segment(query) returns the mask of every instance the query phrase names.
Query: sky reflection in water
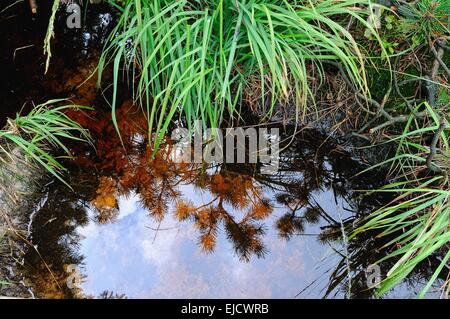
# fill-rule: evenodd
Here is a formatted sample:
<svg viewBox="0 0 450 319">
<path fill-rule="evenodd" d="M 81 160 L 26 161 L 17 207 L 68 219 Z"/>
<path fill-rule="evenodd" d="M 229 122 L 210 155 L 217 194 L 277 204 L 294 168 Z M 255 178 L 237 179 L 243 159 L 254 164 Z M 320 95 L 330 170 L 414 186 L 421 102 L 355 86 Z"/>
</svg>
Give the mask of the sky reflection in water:
<svg viewBox="0 0 450 319">
<path fill-rule="evenodd" d="M 121 197 L 119 201 L 120 213 L 116 222 L 102 225 L 92 222 L 78 230 L 86 238 L 81 241 L 80 253 L 86 257 L 84 270 L 87 278 L 82 287 L 86 294 L 98 295 L 105 290 L 124 293 L 129 297 L 142 298 L 225 298 L 232 296 L 238 298 L 293 298 L 305 287 L 325 272 L 336 263 L 336 256 L 328 245 L 319 244 L 314 236 L 297 236 L 289 241 L 280 238 L 274 227 L 276 220 L 284 214 L 285 209 L 277 206 L 271 215 L 265 222 L 267 229 L 264 241 L 269 251 L 264 258 L 259 259 L 252 255 L 250 262 L 242 262 L 233 251 L 233 247 L 221 231 L 215 252 L 207 254 L 198 246 L 198 233 L 189 223 L 177 221 L 171 214 L 160 223 L 147 216 L 146 210 L 141 207 L 135 193 L 128 198 Z M 183 196 L 192 200 L 197 207 L 212 200 L 211 195 L 194 190 L 192 186 L 186 185 L 182 187 Z M 321 297 L 328 278 L 324 276 L 308 293 L 308 297 Z M 317 196 L 318 203 L 329 205 L 334 201 L 327 192 Z M 306 228 L 305 233 L 316 234 L 318 226 Z"/>
<path fill-rule="evenodd" d="M 344 297 L 349 289 L 342 239 L 341 220 L 348 232 L 361 219 L 386 200 L 379 194 L 362 197 L 354 190 L 376 188 L 382 183 L 374 173 L 356 176 L 365 167 L 352 157 L 337 141 L 318 131 L 309 129 L 301 130 L 281 154 L 279 172 L 275 175 L 263 175 L 254 164 L 217 165 L 205 167 L 201 164 L 177 164 L 170 161 L 170 146 L 161 148 L 151 161 L 152 150 L 145 139 L 135 142 L 136 123 L 142 123 L 141 117 L 130 111 L 130 104 L 120 108 L 119 128 L 123 135 L 127 157 L 110 121 L 99 115 L 86 117 L 74 114 L 92 133 L 96 141 L 96 153 L 78 150 L 77 165 L 69 174 L 75 192 L 60 184 L 49 185 L 47 200 L 34 219 L 32 240 L 52 269 L 51 277 L 39 256 L 31 250 L 26 257 L 27 273 L 38 296 L 50 297 L 99 296 L 106 291 L 132 298 L 293 298 Z M 351 297 L 372 297 L 373 291 L 366 288 L 365 268 L 384 255 L 378 249 L 383 243 L 372 240 L 374 234 L 355 237 L 348 247 L 352 270 Z M 67 264 L 77 264 L 85 277 L 80 291 L 67 290 Z M 417 268 L 418 279 L 429 275 L 429 271 Z M 410 288 L 394 293 L 405 296 L 412 293 Z"/>
</svg>

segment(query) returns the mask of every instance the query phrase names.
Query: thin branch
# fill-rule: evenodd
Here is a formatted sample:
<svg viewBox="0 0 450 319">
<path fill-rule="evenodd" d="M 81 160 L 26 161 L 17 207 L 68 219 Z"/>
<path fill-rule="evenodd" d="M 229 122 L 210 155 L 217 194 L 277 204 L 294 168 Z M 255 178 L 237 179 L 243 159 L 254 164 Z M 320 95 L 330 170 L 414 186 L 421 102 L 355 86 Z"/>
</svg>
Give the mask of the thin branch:
<svg viewBox="0 0 450 319">
<path fill-rule="evenodd" d="M 373 133 L 383 128 L 392 124 L 403 122 L 407 121 L 409 119 L 409 115 L 403 115 L 393 116 L 384 110 L 384 106 L 390 93 L 391 89 L 388 90 L 382 102 L 380 103 L 375 100 L 368 97 L 357 91 L 357 90 L 346 75 L 342 67 L 339 63 L 332 61 L 325 61 L 325 62 L 334 66 L 338 68 L 343 78 L 345 83 L 354 91 L 357 96 L 365 100 L 376 108 L 378 113 L 385 117 L 387 121 L 371 129 L 370 129 L 369 133 Z M 429 114 L 425 111 L 422 112 L 414 113 L 414 117 L 419 118 L 424 118 Z"/>
<path fill-rule="evenodd" d="M 400 96 L 406 104 L 410 111 L 413 111 L 414 109 L 410 101 L 402 94 L 400 89 L 399 86 L 397 74 L 396 72 L 393 72 L 393 75 L 394 87 L 398 96 Z M 400 56 L 399 56 L 395 59 L 394 66 L 396 68 Z"/>
<path fill-rule="evenodd" d="M 438 50 L 437 51 L 433 44 L 430 44 L 430 48 L 436 60 L 434 65 L 433 68 L 432 74 L 432 78 L 436 77 L 439 67 L 439 65 L 444 69 L 447 74 L 447 75 L 450 79 L 450 70 L 447 66 L 442 59 L 444 51 L 443 46 L 443 44 L 439 46 Z"/>
<path fill-rule="evenodd" d="M 400 116 L 392 117 L 387 121 L 369 130 L 370 133 L 373 133 L 383 128 L 396 123 L 406 122 L 409 119 L 410 115 L 398 115 Z M 412 115 L 416 118 L 421 119 L 419 118 L 424 118 L 428 115 L 428 111 L 423 111 L 421 112 L 415 113 Z"/>
<path fill-rule="evenodd" d="M 437 166 L 437 165 L 433 163 L 433 159 L 436 154 L 437 150 L 437 144 L 439 140 L 441 134 L 444 130 L 446 126 L 446 122 L 443 116 L 441 116 L 440 124 L 438 130 L 436 131 L 434 136 L 430 145 L 430 150 L 429 155 L 428 155 L 426 160 L 426 164 L 429 170 L 436 173 L 442 173 L 442 169 Z"/>
</svg>

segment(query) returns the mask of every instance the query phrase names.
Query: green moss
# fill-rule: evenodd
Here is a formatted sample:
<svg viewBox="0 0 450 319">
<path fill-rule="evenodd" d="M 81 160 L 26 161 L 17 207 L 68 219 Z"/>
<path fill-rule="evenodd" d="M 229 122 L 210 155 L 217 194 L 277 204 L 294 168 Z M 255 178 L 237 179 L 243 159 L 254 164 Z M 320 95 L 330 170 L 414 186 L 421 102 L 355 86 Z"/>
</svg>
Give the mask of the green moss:
<svg viewBox="0 0 450 319">
<path fill-rule="evenodd" d="M 368 78 L 369 88 L 373 99 L 378 100 L 376 101 L 381 101 L 387 92 L 390 86 L 391 80 L 391 73 L 387 70 L 382 70 L 380 65 L 375 67 L 369 68 L 366 70 Z"/>
</svg>

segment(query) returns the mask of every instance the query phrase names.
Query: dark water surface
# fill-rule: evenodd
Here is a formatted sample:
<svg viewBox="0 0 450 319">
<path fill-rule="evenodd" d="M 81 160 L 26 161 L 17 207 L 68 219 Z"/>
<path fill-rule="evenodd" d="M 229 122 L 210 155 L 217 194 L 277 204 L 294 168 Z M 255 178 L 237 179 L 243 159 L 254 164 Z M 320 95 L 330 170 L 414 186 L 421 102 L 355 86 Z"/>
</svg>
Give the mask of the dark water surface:
<svg viewBox="0 0 450 319">
<path fill-rule="evenodd" d="M 95 69 L 96 56 L 82 32 L 94 34 L 91 38 L 101 44 L 105 29 L 99 27 L 108 11 L 103 7 L 90 11 L 85 29 L 76 31 L 60 30 L 54 48 L 54 56 L 49 74 L 43 75 L 42 39 L 46 28 L 45 13 L 33 18 L 22 3 L 1 13 L 1 66 L 4 80 L 0 92 L 2 102 L 1 123 L 19 111 L 25 102 L 39 103 L 51 98 L 69 96 L 75 103 L 93 106 L 96 110 L 88 112 L 72 112 L 68 114 L 91 131 L 95 148 L 85 145 L 71 145 L 76 161 L 67 161 L 66 179 L 72 188 L 53 180 L 43 187 L 42 194 L 30 216 L 31 243 L 35 246 L 27 248 L 23 266 L 18 267 L 32 296 L 43 298 L 84 297 L 173 298 L 271 298 L 372 297 L 374 291 L 367 288 L 366 268 L 387 253 L 378 249 L 383 243 L 372 234 L 357 237 L 349 243 L 345 237 L 369 213 L 389 200 L 378 195 L 363 196 L 358 190 L 374 189 L 384 184 L 383 174 L 375 172 L 358 175 L 366 166 L 364 156 L 353 151 L 350 143 L 335 139 L 312 127 L 280 127 L 284 140 L 279 172 L 274 175 L 261 175 L 259 166 L 251 164 L 176 164 L 171 158 L 171 143 L 167 140 L 153 161 L 146 136 L 145 119 L 124 93 L 121 97 L 122 105 L 118 111 L 119 125 L 125 145 L 121 144 L 112 124 L 105 100 L 95 87 L 95 78 L 79 86 Z M 405 283 L 391 293 L 390 297 L 414 297 L 431 272 L 431 268 L 419 267 L 410 275 Z M 382 265 L 382 275 L 391 266 L 388 262 Z"/>
<path fill-rule="evenodd" d="M 352 190 L 378 186 L 376 176 L 365 175 L 354 177 L 363 167 L 333 140 L 315 130 L 302 131 L 282 154 L 279 173 L 272 175 L 259 174 L 254 166 L 245 164 L 207 166 L 200 164 L 181 165 L 171 161 L 170 151 L 160 151 L 153 161 L 148 160 L 151 152 L 145 149 L 145 141 L 139 139 L 134 152 L 128 150 L 134 164 L 124 164 L 121 158 L 113 157 L 106 159 L 86 157 L 70 170 L 70 182 L 74 191 L 56 182 L 48 186 L 39 208 L 32 218 L 32 240 L 41 255 L 30 249 L 26 259 L 25 272 L 32 281 L 36 293 L 41 296 L 99 296 L 108 292 L 133 298 L 224 298 L 231 297 L 254 298 L 281 298 L 359 297 L 370 297 L 372 292 L 367 290 L 365 269 L 385 253 L 376 249 L 383 243 L 362 236 L 349 243 L 343 240 L 341 222 L 347 234 L 356 222 L 384 200 L 376 196 L 364 197 Z M 413 274 L 410 284 L 398 289 L 392 296 L 414 297 L 422 274 Z M 348 280 L 346 255 L 351 264 L 351 287 Z M 79 285 L 79 290 L 66 289 L 68 281 Z M 43 266 L 43 260 L 52 265 L 53 275 Z M 38 282 L 45 277 L 45 287 Z"/>
</svg>

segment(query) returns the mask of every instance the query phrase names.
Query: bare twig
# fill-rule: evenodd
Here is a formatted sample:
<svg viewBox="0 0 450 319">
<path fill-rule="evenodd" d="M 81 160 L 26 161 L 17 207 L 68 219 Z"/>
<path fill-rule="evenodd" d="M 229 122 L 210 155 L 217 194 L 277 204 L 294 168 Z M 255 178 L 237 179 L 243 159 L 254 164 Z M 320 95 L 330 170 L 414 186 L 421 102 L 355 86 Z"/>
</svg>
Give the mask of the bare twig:
<svg viewBox="0 0 450 319">
<path fill-rule="evenodd" d="M 442 62 L 442 58 L 444 55 L 444 50 L 442 46 L 440 44 L 438 49 L 434 48 L 434 44 L 429 35 L 428 36 L 428 41 L 430 48 L 430 49 L 433 54 L 435 58 L 431 72 L 430 76 L 433 81 L 436 77 L 439 70 L 439 66 L 440 66 L 444 65 L 447 72 L 448 69 L 444 62 L 443 60 Z M 437 42 L 442 44 L 442 43 L 446 44 L 444 39 L 443 42 Z"/>
<path fill-rule="evenodd" d="M 444 44 L 439 44 L 437 51 L 433 43 L 430 43 L 430 47 L 431 51 L 435 57 L 435 62 L 434 62 L 432 71 L 431 76 L 433 80 L 437 75 L 438 69 L 439 71 L 439 66 L 441 66 L 447 74 L 447 75 L 450 79 L 450 70 L 447 66 L 442 59 L 444 51 Z"/>
<path fill-rule="evenodd" d="M 377 113 L 381 115 L 387 119 L 387 121 L 371 129 L 369 132 L 373 133 L 385 127 L 393 124 L 407 121 L 409 119 L 409 115 L 403 115 L 393 116 L 384 110 L 384 106 L 391 91 L 391 89 L 389 88 L 381 103 L 357 91 L 357 90 L 348 78 L 345 73 L 342 67 L 339 63 L 332 61 L 325 61 L 325 62 L 334 66 L 339 70 L 347 86 L 351 88 L 359 98 L 363 99 L 372 105 L 377 109 Z M 414 113 L 414 117 L 419 118 L 424 118 L 429 114 L 425 111 L 422 112 Z"/>
<path fill-rule="evenodd" d="M 406 104 L 410 111 L 413 111 L 414 109 L 410 101 L 402 94 L 400 89 L 399 86 L 397 74 L 396 72 L 393 72 L 393 75 L 394 87 L 398 96 L 400 96 Z M 399 56 L 395 59 L 394 66 L 395 67 L 396 67 L 400 56 Z"/>
<path fill-rule="evenodd" d="M 410 115 L 400 115 L 398 116 L 392 117 L 387 121 L 369 130 L 370 133 L 373 133 L 383 128 L 396 123 L 406 122 L 409 119 Z M 428 111 L 423 111 L 421 112 L 415 113 L 412 115 L 416 118 L 421 119 L 419 118 L 424 118 L 428 115 Z"/>
<path fill-rule="evenodd" d="M 14 50 L 13 57 L 13 61 L 15 60 L 16 54 L 18 51 L 26 49 L 34 46 L 34 44 L 29 45 L 20 47 L 19 47 Z"/>
<path fill-rule="evenodd" d="M 434 136 L 430 145 L 430 150 L 429 155 L 428 155 L 426 160 L 426 164 L 429 170 L 436 173 L 442 173 L 442 169 L 437 166 L 437 165 L 433 163 L 433 159 L 436 154 L 437 150 L 437 144 L 439 140 L 441 134 L 445 128 L 446 126 L 446 122 L 443 116 L 441 116 L 440 123 L 438 130 L 436 131 Z"/>
<path fill-rule="evenodd" d="M 5 7 L 1 10 L 0 9 L 0 14 L 6 11 L 14 6 L 19 3 L 25 0 L 18 0 L 13 3 Z"/>
</svg>

